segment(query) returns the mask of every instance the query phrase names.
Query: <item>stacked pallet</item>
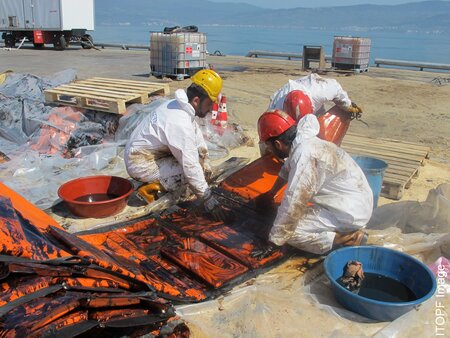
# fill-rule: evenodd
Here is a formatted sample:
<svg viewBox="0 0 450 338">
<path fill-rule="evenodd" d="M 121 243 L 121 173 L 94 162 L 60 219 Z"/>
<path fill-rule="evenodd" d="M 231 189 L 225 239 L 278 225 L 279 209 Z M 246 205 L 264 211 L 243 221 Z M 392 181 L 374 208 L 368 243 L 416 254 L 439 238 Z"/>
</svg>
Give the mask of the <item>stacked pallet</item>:
<svg viewBox="0 0 450 338">
<path fill-rule="evenodd" d="M 341 147 L 353 156 L 365 156 L 374 157 L 383 160 L 388 163 L 388 167 L 385 173 L 382 187 L 381 196 L 397 200 L 402 197 L 404 189 L 410 187 L 412 178 L 418 176 L 421 166 L 425 164 L 425 159 L 429 157 L 430 147 L 421 145 L 416 143 L 384 138 L 372 138 L 362 135 L 348 133 L 345 137 Z"/>
<path fill-rule="evenodd" d="M 126 104 L 137 103 L 146 104 L 150 102 L 152 96 L 165 96 L 169 94 L 170 90 L 168 84 L 126 80 L 97 77 L 77 81 L 50 89 L 44 91 L 46 102 L 67 105 L 119 114 L 126 113 Z"/>
</svg>

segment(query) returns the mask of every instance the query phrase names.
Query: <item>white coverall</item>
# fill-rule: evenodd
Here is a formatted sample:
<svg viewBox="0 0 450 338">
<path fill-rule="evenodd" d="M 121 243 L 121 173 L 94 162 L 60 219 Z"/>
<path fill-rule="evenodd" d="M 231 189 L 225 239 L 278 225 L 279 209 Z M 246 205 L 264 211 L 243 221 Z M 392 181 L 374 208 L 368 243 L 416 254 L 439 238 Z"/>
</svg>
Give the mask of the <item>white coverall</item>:
<svg viewBox="0 0 450 338">
<path fill-rule="evenodd" d="M 320 127 L 316 116 L 310 114 L 303 117 L 299 122 L 297 128 L 297 135 L 294 141 L 289 155 L 280 172 L 279 176 L 287 180 L 287 187 L 269 236 L 270 241 L 280 246 L 286 243 L 293 246 L 306 251 L 319 254 L 325 253 L 331 250 L 336 232 L 343 233 L 351 232 L 364 228 L 371 216 L 373 207 L 373 194 L 364 174 L 354 160 L 342 149 L 330 142 L 322 140 L 317 137 Z M 312 202 L 314 206 L 307 206 L 307 202 Z"/>
<path fill-rule="evenodd" d="M 332 101 L 337 105 L 344 108 L 348 108 L 351 104 L 351 100 L 349 99 L 348 95 L 337 81 L 333 79 L 325 79 L 314 73 L 309 75 L 295 80 L 291 80 L 271 96 L 271 102 L 267 110 L 272 110 L 276 109 L 283 110 L 284 101 L 287 94 L 293 90 L 302 90 L 310 97 L 314 114 L 317 116 L 325 113 L 324 104 L 327 102 Z"/>
<path fill-rule="evenodd" d="M 175 93 L 175 99 L 163 103 L 152 112 L 136 127 L 126 145 L 125 152 L 125 162 L 128 173 L 131 177 L 139 181 L 150 183 L 159 181 L 166 190 L 171 191 L 179 189 L 187 182 L 197 197 L 202 197 L 209 191 L 204 172 L 210 170 L 207 160 L 208 156 L 208 150 L 199 126 L 195 120 L 195 110 L 189 102 L 185 91 L 179 88 Z"/>
</svg>

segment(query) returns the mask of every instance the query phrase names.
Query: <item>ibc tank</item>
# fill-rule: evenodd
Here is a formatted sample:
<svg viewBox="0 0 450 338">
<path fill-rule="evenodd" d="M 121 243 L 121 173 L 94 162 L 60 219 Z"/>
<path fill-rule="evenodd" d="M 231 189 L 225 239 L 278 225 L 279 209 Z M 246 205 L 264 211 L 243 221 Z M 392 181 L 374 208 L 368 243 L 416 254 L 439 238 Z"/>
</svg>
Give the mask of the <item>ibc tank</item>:
<svg viewBox="0 0 450 338">
<path fill-rule="evenodd" d="M 207 41 L 205 33 L 195 32 L 174 32 L 170 33 L 158 32 L 151 32 L 150 39 L 150 64 L 151 74 L 157 76 L 168 76 L 175 77 L 180 80 L 193 74 L 199 70 L 206 68 L 206 45 Z"/>
<path fill-rule="evenodd" d="M 334 38 L 332 60 L 332 66 L 338 69 L 351 70 L 367 71 L 368 69 L 370 56 L 371 42 L 370 38 L 355 37 L 347 36 L 335 36 Z"/>
</svg>

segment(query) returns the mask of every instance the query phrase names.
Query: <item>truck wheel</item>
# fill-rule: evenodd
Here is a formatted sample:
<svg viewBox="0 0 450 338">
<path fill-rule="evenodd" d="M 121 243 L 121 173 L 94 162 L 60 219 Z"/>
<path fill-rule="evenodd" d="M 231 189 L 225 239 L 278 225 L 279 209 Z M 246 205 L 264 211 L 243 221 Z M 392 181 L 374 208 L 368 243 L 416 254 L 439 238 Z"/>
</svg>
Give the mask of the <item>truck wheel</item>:
<svg viewBox="0 0 450 338">
<path fill-rule="evenodd" d="M 5 37 L 5 47 L 10 48 L 14 48 L 15 46 L 15 39 L 14 35 L 10 34 L 7 34 Z"/>
<path fill-rule="evenodd" d="M 53 42 L 54 48 L 55 50 L 59 50 L 61 51 L 65 49 L 66 45 L 66 41 L 64 37 L 64 35 L 60 34 L 62 35 L 55 35 L 54 38 Z"/>
<path fill-rule="evenodd" d="M 81 39 L 81 45 L 83 49 L 91 49 L 93 45 L 93 39 L 91 35 L 87 34 L 85 34 Z"/>
</svg>

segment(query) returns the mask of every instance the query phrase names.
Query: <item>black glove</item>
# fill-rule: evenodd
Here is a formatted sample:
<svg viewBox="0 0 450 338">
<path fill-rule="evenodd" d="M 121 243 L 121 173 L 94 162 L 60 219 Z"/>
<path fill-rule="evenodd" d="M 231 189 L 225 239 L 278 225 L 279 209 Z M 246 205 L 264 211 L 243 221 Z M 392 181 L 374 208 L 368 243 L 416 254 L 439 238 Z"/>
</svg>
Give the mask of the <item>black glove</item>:
<svg viewBox="0 0 450 338">
<path fill-rule="evenodd" d="M 270 193 L 264 193 L 254 199 L 256 200 L 254 200 L 256 208 L 262 210 L 266 210 L 269 208 L 273 208 L 274 206 L 274 202 L 273 195 Z"/>
<path fill-rule="evenodd" d="M 249 255 L 253 258 L 256 258 L 257 260 L 261 260 L 271 255 L 276 249 L 276 247 L 270 243 L 266 241 L 262 242 L 258 242 L 258 243 Z"/>
<path fill-rule="evenodd" d="M 215 221 L 225 221 L 231 218 L 231 210 L 228 209 L 221 205 L 221 204 L 211 193 L 209 196 L 204 199 L 203 204 L 204 208 L 207 213 L 210 213 Z"/>
</svg>

